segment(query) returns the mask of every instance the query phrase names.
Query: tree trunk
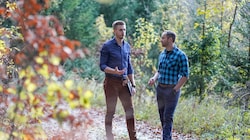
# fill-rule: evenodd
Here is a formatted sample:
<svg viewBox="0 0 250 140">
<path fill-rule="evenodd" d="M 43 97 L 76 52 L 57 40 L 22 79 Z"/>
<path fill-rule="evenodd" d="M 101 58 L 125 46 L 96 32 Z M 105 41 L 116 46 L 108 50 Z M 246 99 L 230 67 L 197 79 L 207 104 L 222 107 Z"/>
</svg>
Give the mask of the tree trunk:
<svg viewBox="0 0 250 140">
<path fill-rule="evenodd" d="M 202 44 L 201 51 L 202 51 L 200 56 L 201 60 L 200 76 L 200 79 L 199 92 L 200 101 L 203 100 L 204 86 L 205 88 L 204 83 L 205 85 L 204 80 L 205 82 L 204 77 L 204 72 L 205 62 L 203 54 L 204 51 L 206 46 L 203 42 Z M 203 22 L 202 33 L 203 39 L 205 35 L 206 25 L 206 19 L 207 5 L 206 0 L 203 2 L 205 2 L 204 5 L 204 15 L 203 19 L 204 18 Z"/>
<path fill-rule="evenodd" d="M 250 79 L 250 34 L 250 30 L 247 31 L 249 32 L 248 34 L 249 46 L 248 59 L 248 66 L 247 64 L 248 70 L 248 79 Z M 250 29 L 250 25 L 247 26 L 249 26 L 249 30 Z"/>
<path fill-rule="evenodd" d="M 238 6 L 237 3 L 235 7 L 233 19 L 230 25 L 230 27 L 228 37 L 228 49 L 230 47 L 231 37 L 232 27 L 235 21 L 236 16 L 237 12 Z"/>
</svg>

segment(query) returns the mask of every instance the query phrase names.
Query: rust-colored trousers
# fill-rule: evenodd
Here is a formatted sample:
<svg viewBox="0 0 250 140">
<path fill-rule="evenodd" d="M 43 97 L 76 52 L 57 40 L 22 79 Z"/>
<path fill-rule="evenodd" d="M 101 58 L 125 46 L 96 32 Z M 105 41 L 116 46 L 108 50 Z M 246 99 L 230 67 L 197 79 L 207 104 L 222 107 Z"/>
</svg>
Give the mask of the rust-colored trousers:
<svg viewBox="0 0 250 140">
<path fill-rule="evenodd" d="M 134 111 L 131 97 L 129 91 L 127 87 L 122 85 L 122 79 L 114 78 L 110 77 L 106 77 L 104 81 L 104 89 L 106 100 L 106 107 L 105 126 L 107 140 L 114 140 L 114 137 L 112 131 L 112 120 L 114 116 L 116 108 L 118 98 L 119 98 L 122 104 L 123 108 L 125 112 L 126 118 L 126 122 L 130 140 L 136 140 L 135 122 L 134 115 Z"/>
</svg>

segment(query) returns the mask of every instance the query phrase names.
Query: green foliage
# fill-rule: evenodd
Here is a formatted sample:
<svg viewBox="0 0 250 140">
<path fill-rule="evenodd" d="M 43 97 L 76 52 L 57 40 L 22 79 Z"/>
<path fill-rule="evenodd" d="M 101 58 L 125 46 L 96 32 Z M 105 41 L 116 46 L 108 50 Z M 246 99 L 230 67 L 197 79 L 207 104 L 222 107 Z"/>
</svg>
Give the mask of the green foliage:
<svg viewBox="0 0 250 140">
<path fill-rule="evenodd" d="M 227 54 L 221 51 L 226 51 L 225 46 L 227 43 L 227 35 L 233 14 L 233 10 L 236 4 L 240 4 L 240 14 L 235 22 L 236 32 L 232 36 L 232 46 L 242 46 L 243 50 L 248 46 L 248 32 L 247 28 L 248 10 L 248 6 L 246 0 L 239 3 L 232 1 L 214 1 L 210 0 L 202 1 L 193 1 L 191 4 L 183 0 L 178 1 L 174 0 L 138 1 L 124 0 L 120 1 L 106 0 L 101 0 L 97 2 L 81 1 L 79 0 L 72 2 L 68 0 L 64 1 L 52 1 L 52 7 L 48 13 L 52 13 L 60 18 L 65 28 L 66 34 L 69 38 L 80 40 L 85 46 L 93 48 L 93 52 L 99 51 L 100 46 L 92 47 L 95 44 L 99 45 L 112 36 L 109 28 L 114 20 L 121 19 L 126 21 L 128 37 L 129 41 L 136 46 L 138 41 L 134 35 L 135 34 L 139 35 L 137 26 L 145 26 L 138 23 L 137 19 L 141 17 L 150 22 L 154 25 L 155 34 L 160 34 L 163 30 L 170 29 L 176 31 L 177 35 L 177 45 L 186 52 L 190 60 L 191 78 L 187 84 L 189 88 L 188 93 L 200 96 L 210 92 L 219 85 L 226 85 L 226 89 L 222 86 L 215 90 L 219 91 L 228 90 L 230 86 L 238 80 L 238 76 L 234 81 L 233 78 L 228 79 L 224 71 L 230 71 L 230 73 L 238 73 L 243 78 L 242 82 L 249 78 L 249 62 L 245 61 L 245 56 L 238 59 L 247 64 L 236 67 L 233 65 L 233 70 L 227 60 Z M 148 64 L 155 67 L 157 62 L 159 51 L 157 44 L 152 42 L 151 49 L 144 58 L 140 58 L 140 60 L 150 61 L 142 70 L 147 72 Z M 94 18 L 96 23 L 93 28 Z M 141 57 L 137 52 L 136 57 Z M 98 14 L 102 14 L 98 18 Z M 147 74 L 139 74 L 142 75 L 149 75 Z M 226 58 L 222 57 L 223 54 Z M 107 25 L 104 23 L 104 19 Z M 244 55 L 238 55 L 239 57 Z"/>
<path fill-rule="evenodd" d="M 158 34 L 161 35 L 162 31 L 167 30 L 171 30 L 176 32 L 177 34 L 176 42 L 180 42 L 178 40 L 185 36 L 189 34 L 184 27 L 188 27 L 190 19 L 188 14 L 189 12 L 187 7 L 191 7 L 191 5 L 186 6 L 187 2 L 186 4 L 183 0 L 161 0 L 163 1 L 159 2 L 158 7 L 153 13 L 152 11 L 152 17 L 150 21 L 153 23 Z"/>
<path fill-rule="evenodd" d="M 99 37 L 99 42 L 95 43 L 97 44 L 101 44 L 105 42 L 107 40 L 111 38 L 113 34 L 113 31 L 112 27 L 107 27 L 104 20 L 104 15 L 100 15 L 100 16 L 96 18 L 96 22 L 95 24 L 98 31 Z"/>
<path fill-rule="evenodd" d="M 174 116 L 174 124 L 173 128 L 178 132 L 185 134 L 190 134 L 195 135 L 199 139 L 247 139 L 250 137 L 249 128 L 249 112 L 242 112 L 238 103 L 229 105 L 227 99 L 220 96 L 213 96 L 209 95 L 199 104 L 199 98 L 193 97 L 186 98 L 182 95 L 180 99 Z M 135 105 L 135 115 L 137 120 L 141 120 L 146 121 L 152 125 L 160 127 L 160 123 L 158 111 L 157 106 L 156 97 L 148 89 L 143 92 L 138 92 L 133 98 Z M 105 107 L 105 99 L 102 86 L 102 83 L 96 83 L 96 81 L 91 80 L 89 83 L 88 79 L 85 83 L 88 83 L 89 87 L 94 91 L 94 95 L 92 99 L 92 105 L 99 107 Z M 118 103 L 117 110 L 117 114 L 124 114 L 123 109 L 120 103 Z M 148 98 L 141 101 L 137 99 L 141 96 L 138 94 L 142 94 Z M 244 116 L 245 119 L 243 119 L 243 114 Z"/>
<path fill-rule="evenodd" d="M 133 35 L 135 41 L 132 50 L 132 62 L 134 67 L 135 73 L 135 80 L 140 79 L 140 80 L 137 85 L 138 89 L 137 92 L 141 93 L 145 93 L 143 94 L 139 94 L 139 96 L 136 100 L 143 101 L 147 100 L 147 97 L 149 92 L 147 92 L 147 82 L 150 77 L 156 70 L 155 64 L 154 64 L 152 59 L 149 59 L 149 54 L 151 50 L 155 50 L 158 51 L 158 48 L 153 48 L 157 41 L 158 41 L 158 37 L 155 32 L 153 24 L 149 22 L 142 18 L 138 18 L 136 22 L 137 24 L 135 25 L 136 31 Z M 158 52 L 156 55 L 156 59 L 158 59 Z M 138 77 L 143 77 L 141 78 Z"/>
<path fill-rule="evenodd" d="M 111 4 L 116 0 L 94 0 L 100 3 L 101 4 Z"/>
<path fill-rule="evenodd" d="M 81 59 L 81 58 L 73 60 L 67 60 L 64 65 L 64 69 L 68 72 L 73 71 L 77 73 L 81 78 L 94 79 L 98 81 L 100 81 L 104 79 L 104 76 L 102 72 L 101 73 L 96 58 L 90 57 L 87 58 Z"/>
<path fill-rule="evenodd" d="M 69 27 L 66 31 L 66 36 L 72 39 L 81 41 L 84 45 L 90 48 L 92 47 L 92 46 L 98 38 L 97 30 L 94 25 L 95 25 L 95 20 L 98 15 L 98 12 L 95 10 L 99 8 L 98 7 L 96 3 L 94 1 L 90 0 L 85 0 L 85 1 L 80 3 L 77 7 L 75 7 L 73 12 L 72 12 L 70 16 L 72 18 L 69 20 L 68 27 Z"/>
<path fill-rule="evenodd" d="M 249 80 L 250 72 L 249 25 L 249 4 L 246 0 L 238 1 L 217 1 L 211 0 L 201 1 L 199 0 L 190 2 L 186 0 L 157 0 L 153 1 L 139 0 L 123 0 L 119 1 L 109 0 L 98 0 L 94 1 L 90 0 L 52 0 L 50 8 L 41 13 L 48 15 L 54 15 L 59 18 L 63 25 L 66 36 L 71 39 L 80 40 L 82 44 L 90 48 L 95 55 L 89 57 L 85 59 L 67 60 L 64 66 L 68 73 L 59 80 L 56 76 L 48 72 L 48 66 L 43 63 L 51 62 L 49 68 L 56 74 L 60 73 L 62 67 L 55 67 L 58 63 L 60 59 L 53 57 L 46 59 L 40 57 L 45 57 L 46 53 L 41 53 L 41 55 L 35 58 L 33 53 L 30 49 L 26 54 L 30 61 L 20 61 L 28 68 L 20 71 L 23 80 L 15 87 L 11 84 L 5 85 L 0 87 L 0 92 L 6 92 L 14 95 L 15 105 L 10 108 L 8 114 L 12 122 L 17 124 L 21 124 L 27 128 L 25 124 L 30 120 L 42 119 L 43 115 L 40 103 L 45 99 L 38 96 L 42 94 L 32 94 L 32 92 L 48 94 L 46 101 L 52 105 L 56 105 L 62 100 L 68 101 L 70 106 L 74 107 L 80 104 L 82 105 L 89 106 L 88 98 L 81 94 L 79 98 L 75 91 L 82 93 L 82 88 L 87 88 L 94 92 L 94 96 L 91 100 L 95 106 L 105 106 L 105 101 L 102 87 L 103 73 L 100 72 L 95 53 L 98 51 L 100 46 L 92 47 L 97 44 L 99 45 L 112 36 L 112 29 L 106 26 L 105 21 L 109 27 L 113 21 L 118 19 L 125 20 L 127 24 L 128 38 L 132 45 L 132 58 L 135 68 L 137 87 L 137 93 L 134 97 L 136 116 L 139 120 L 149 120 L 153 124 L 159 124 L 159 120 L 154 93 L 154 87 L 147 87 L 147 82 L 151 74 L 155 72 L 160 49 L 157 43 L 159 34 L 164 30 L 168 29 L 173 30 L 177 33 L 177 45 L 186 52 L 189 58 L 190 66 L 190 78 L 183 91 L 189 96 L 195 95 L 201 98 L 182 98 L 176 112 L 175 123 L 174 128 L 180 132 L 197 134 L 202 139 L 249 139 L 250 132 L 249 127 L 245 124 L 249 124 L 249 111 L 241 108 L 237 105 L 224 108 L 224 97 L 228 98 L 232 96 L 231 91 L 236 83 L 243 87 L 243 83 Z M 37 46 L 46 43 L 47 49 L 52 48 L 56 54 L 62 49 L 51 47 L 59 45 L 48 44 L 48 41 L 39 37 L 41 31 L 26 38 L 27 44 L 30 38 L 36 37 L 44 41 L 36 41 L 35 45 L 31 43 L 26 46 Z M 233 13 L 236 3 L 239 7 L 232 30 L 231 48 L 227 48 L 229 27 L 233 18 Z M 62 111 L 55 107 L 52 116 L 60 121 L 66 119 L 68 115 L 66 110 Z M 15 23 L 9 18 L 3 19 L 1 16 L 1 25 L 4 27 L 9 27 Z M 27 134 L 22 136 L 18 131 L 18 126 L 15 132 L 13 129 L 13 135 L 21 137 L 30 136 Z M 0 44 L 0 51 L 5 53 L 2 48 L 6 47 L 1 37 Z M 1 65 L 1 80 L 6 77 Z M 36 26 L 34 25 L 29 29 L 29 33 L 33 32 Z M 11 12 L 10 8 L 7 13 L 0 9 L 1 15 Z M 212 97 L 208 94 L 218 94 L 219 97 Z M 27 104 L 31 105 L 32 109 L 26 110 Z M 45 22 L 36 21 L 37 25 L 41 25 Z M 0 138 L 6 134 L 0 131 Z M 38 64 L 29 68 L 29 64 Z M 24 112 L 29 112 L 32 114 L 21 114 Z M 72 79 L 77 82 L 73 85 Z M 18 21 L 17 24 L 26 22 Z M 30 18 L 24 18 L 27 22 Z M 52 31 L 51 27 L 46 31 Z M 43 77 L 49 81 L 44 81 Z M 17 43 L 18 48 L 21 45 Z"/>
<path fill-rule="evenodd" d="M 241 122 L 241 115 L 238 108 L 232 107 L 234 108 L 224 108 L 224 105 L 227 101 L 218 96 L 215 97 L 209 96 L 202 101 L 202 103 L 197 103 L 200 101 L 196 98 L 192 98 L 186 99 L 182 98 L 180 101 L 175 114 L 174 127 L 178 131 L 186 133 L 192 133 L 198 136 L 202 139 L 227 139 L 234 138 L 238 139 L 243 138 L 243 139 L 249 137 L 248 131 L 249 131 L 247 127 L 242 125 L 237 124 L 245 122 Z"/>
<path fill-rule="evenodd" d="M 209 91 L 214 89 L 212 88 L 208 89 L 210 84 L 209 85 L 210 81 L 215 82 L 220 73 L 218 68 L 219 66 L 218 64 L 221 53 L 220 50 L 220 44 L 218 31 L 213 28 L 211 28 L 205 35 L 198 38 L 197 37 L 197 42 L 193 41 L 188 41 L 191 39 L 184 40 L 183 45 L 186 49 L 187 54 L 189 58 L 190 66 L 190 79 L 188 85 L 188 93 L 194 91 L 193 94 L 201 97 L 201 100 L 208 92 Z M 214 83 L 212 87 L 215 87 L 216 83 Z"/>
<path fill-rule="evenodd" d="M 145 103 L 140 103 L 135 106 L 136 110 L 135 111 L 135 115 L 137 120 L 146 120 L 151 124 L 155 126 L 159 126 L 159 128 L 161 124 L 160 123 L 160 119 L 158 113 L 158 109 L 156 101 L 155 100 L 151 100 L 151 101 L 143 102 Z M 156 102 L 152 103 L 152 101 L 154 101 Z"/>
<path fill-rule="evenodd" d="M 136 31 L 133 35 L 135 39 L 134 40 L 134 52 L 136 56 L 136 58 L 134 58 L 136 65 L 139 69 L 137 67 L 137 71 L 144 71 L 146 67 L 147 68 L 151 68 L 153 67 L 152 60 L 148 59 L 148 56 L 149 52 L 154 44 L 158 41 L 158 37 L 154 31 L 154 26 L 150 23 L 146 21 L 142 18 L 139 18 L 136 22 L 137 24 L 135 25 Z"/>
<path fill-rule="evenodd" d="M 149 20 L 151 18 L 151 14 L 150 13 L 154 11 L 156 8 L 156 3 L 155 1 L 141 0 L 117 0 L 112 3 L 106 4 L 102 4 L 100 8 L 100 13 L 105 15 L 104 16 L 106 24 L 110 27 L 111 26 L 113 21 L 118 19 L 123 20 L 127 23 L 127 34 L 128 36 L 132 36 L 132 35 L 135 31 L 134 25 L 136 24 L 136 20 L 139 18 L 144 18 L 147 20 Z"/>
<path fill-rule="evenodd" d="M 240 4 L 241 8 L 240 7 L 239 13 L 240 17 L 236 20 L 235 25 L 236 23 L 236 27 L 235 31 L 239 34 L 235 34 L 234 38 L 235 40 L 234 42 L 233 40 L 232 46 L 237 46 L 237 50 L 240 49 L 241 49 L 247 52 L 247 48 L 248 50 L 248 54 L 244 55 L 240 55 L 244 57 L 243 59 L 246 59 L 244 60 L 245 65 L 241 65 L 239 68 L 243 69 L 243 71 L 246 71 L 246 78 L 244 75 L 244 80 L 245 78 L 247 79 L 243 81 L 245 81 L 250 79 L 250 42 L 250 23 L 249 25 L 250 17 L 250 6 L 249 2 L 247 2 L 243 0 Z M 248 58 L 245 57 L 248 56 Z M 242 59 L 241 57 L 240 59 Z"/>
<path fill-rule="evenodd" d="M 229 27 L 233 14 L 233 10 L 235 6 L 235 2 L 231 1 L 214 1 L 210 0 L 202 1 L 195 1 L 191 3 L 187 3 L 186 0 L 174 1 L 165 0 L 163 4 L 159 5 L 156 11 L 152 13 L 152 23 L 154 23 L 155 30 L 159 32 L 168 29 L 176 31 L 177 35 L 177 44 L 188 56 L 190 64 L 190 79 L 186 85 L 188 95 L 194 95 L 201 96 L 201 100 L 206 94 L 210 94 L 219 91 L 222 96 L 225 90 L 230 90 L 230 88 L 235 81 L 239 81 L 238 77 L 243 77 L 240 81 L 244 82 L 247 78 L 247 69 L 249 69 L 249 62 L 245 61 L 247 54 L 245 55 L 247 47 L 239 47 L 243 44 L 243 38 L 238 33 L 232 38 L 238 40 L 231 41 L 237 44 L 237 50 L 245 50 L 244 54 L 237 54 L 237 58 L 236 62 L 239 60 L 246 64 L 236 67 L 227 61 L 230 60 L 234 61 L 233 57 L 227 57 L 227 55 L 231 55 L 233 51 L 229 54 L 227 49 L 225 48 L 227 44 L 227 36 Z M 245 22 L 235 22 L 245 26 L 246 28 L 238 28 L 244 31 L 242 36 L 247 37 L 248 32 Z M 244 6 L 243 12 L 247 13 L 247 6 Z M 246 39 L 244 44 L 249 44 Z M 247 21 L 246 13 L 244 17 Z M 236 79 L 230 79 L 235 76 Z M 229 71 L 231 76 L 228 75 Z M 239 40 L 242 40 L 240 43 Z M 232 73 L 236 74 L 231 75 Z"/>
<path fill-rule="evenodd" d="M 221 58 L 224 65 L 223 69 L 223 73 L 221 73 L 227 80 L 232 81 L 230 82 L 234 84 L 237 83 L 245 83 L 248 79 L 249 81 L 247 72 L 249 67 L 248 64 L 248 56 L 246 48 L 239 48 L 235 46 L 230 47 L 232 48 L 222 48 L 223 52 L 223 54 Z"/>
<path fill-rule="evenodd" d="M 47 14 L 52 14 L 58 17 L 62 23 L 64 27 L 66 37 L 70 39 L 76 40 L 80 41 L 83 45 L 89 48 L 91 48 L 95 43 L 98 38 L 97 30 L 95 27 L 95 20 L 99 13 L 98 12 L 99 4 L 96 2 L 92 0 L 78 0 L 74 1 L 68 0 L 62 0 L 58 1 L 52 1 L 52 6 L 47 10 L 43 12 Z"/>
</svg>

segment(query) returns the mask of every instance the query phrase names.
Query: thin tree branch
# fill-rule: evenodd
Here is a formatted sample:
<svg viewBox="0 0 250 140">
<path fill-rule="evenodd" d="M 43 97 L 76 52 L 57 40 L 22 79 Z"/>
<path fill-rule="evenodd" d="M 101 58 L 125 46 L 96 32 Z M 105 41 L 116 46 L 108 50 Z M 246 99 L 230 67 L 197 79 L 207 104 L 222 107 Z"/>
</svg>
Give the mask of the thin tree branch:
<svg viewBox="0 0 250 140">
<path fill-rule="evenodd" d="M 228 37 L 228 49 L 230 47 L 231 37 L 232 27 L 235 21 L 236 16 L 237 12 L 238 6 L 237 3 L 235 7 L 233 19 L 230 25 L 230 27 Z"/>
</svg>

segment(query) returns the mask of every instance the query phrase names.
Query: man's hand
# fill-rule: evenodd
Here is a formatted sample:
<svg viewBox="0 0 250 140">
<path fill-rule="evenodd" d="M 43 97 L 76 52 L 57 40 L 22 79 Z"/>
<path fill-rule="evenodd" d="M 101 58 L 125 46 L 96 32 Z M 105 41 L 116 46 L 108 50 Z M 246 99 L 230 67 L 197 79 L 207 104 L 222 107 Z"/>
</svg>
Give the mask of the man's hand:
<svg viewBox="0 0 250 140">
<path fill-rule="evenodd" d="M 131 96 L 135 95 L 136 93 L 136 89 L 137 88 L 133 87 L 132 88 Z"/>
<path fill-rule="evenodd" d="M 128 79 L 126 79 L 122 81 L 122 85 L 125 86 L 127 86 L 128 82 L 129 82 Z"/>
<path fill-rule="evenodd" d="M 178 92 L 173 88 L 172 87 L 170 94 L 176 94 Z"/>
<path fill-rule="evenodd" d="M 115 74 L 119 75 L 123 75 L 125 72 L 126 68 L 125 68 L 121 70 L 118 69 L 118 67 L 115 67 Z"/>
<path fill-rule="evenodd" d="M 148 83 L 151 87 L 155 82 L 155 78 L 153 77 L 149 79 L 151 80 L 148 81 Z"/>
</svg>

